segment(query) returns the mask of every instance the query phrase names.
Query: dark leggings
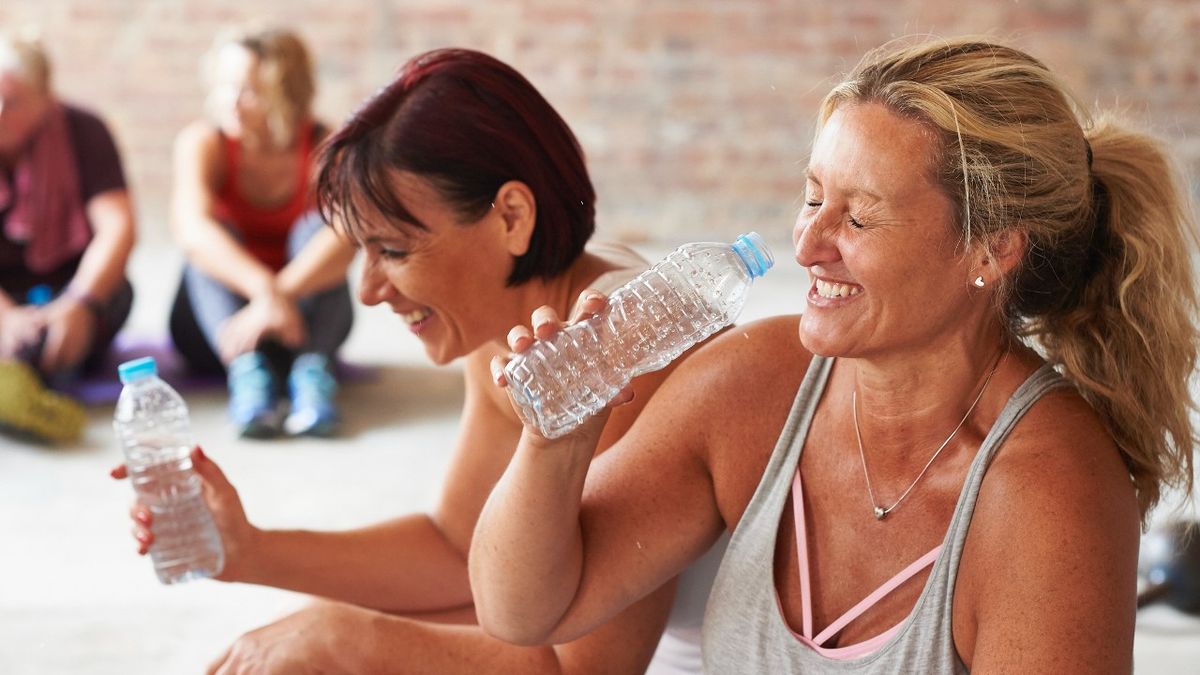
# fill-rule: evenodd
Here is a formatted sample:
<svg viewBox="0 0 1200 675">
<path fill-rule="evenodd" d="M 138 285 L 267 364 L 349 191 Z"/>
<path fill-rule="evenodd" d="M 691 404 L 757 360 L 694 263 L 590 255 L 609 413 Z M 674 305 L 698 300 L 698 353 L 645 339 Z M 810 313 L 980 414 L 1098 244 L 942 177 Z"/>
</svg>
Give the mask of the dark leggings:
<svg viewBox="0 0 1200 675">
<path fill-rule="evenodd" d="M 191 265 L 185 265 L 183 276 L 173 304 L 170 320 L 170 333 L 177 349 L 195 373 L 224 373 L 224 367 L 217 355 L 216 340 L 221 324 L 248 303 L 245 299 Z M 308 342 L 297 350 L 293 351 L 274 341 L 265 341 L 259 345 L 259 351 L 264 353 L 277 373 L 285 373 L 296 354 L 311 352 L 321 353 L 332 358 L 349 334 L 353 319 L 353 306 L 348 284 L 342 284 L 300 299 L 297 304 L 308 334 Z M 288 260 L 292 259 L 324 225 L 317 212 L 308 212 L 292 228 L 288 242 Z"/>
</svg>

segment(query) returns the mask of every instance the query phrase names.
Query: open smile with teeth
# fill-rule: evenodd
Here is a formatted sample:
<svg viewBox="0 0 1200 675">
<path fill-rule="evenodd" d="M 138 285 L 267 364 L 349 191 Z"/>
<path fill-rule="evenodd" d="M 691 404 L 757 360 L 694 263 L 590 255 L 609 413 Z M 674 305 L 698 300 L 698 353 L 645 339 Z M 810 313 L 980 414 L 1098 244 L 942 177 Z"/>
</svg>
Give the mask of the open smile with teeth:
<svg viewBox="0 0 1200 675">
<path fill-rule="evenodd" d="M 408 312 L 398 313 L 402 320 L 411 325 L 418 323 L 432 315 L 432 310 L 422 308 Z"/>
<path fill-rule="evenodd" d="M 862 288 L 854 285 L 827 282 L 820 279 L 815 280 L 815 287 L 818 295 L 825 298 L 842 298 L 855 296 L 861 292 Z"/>
</svg>

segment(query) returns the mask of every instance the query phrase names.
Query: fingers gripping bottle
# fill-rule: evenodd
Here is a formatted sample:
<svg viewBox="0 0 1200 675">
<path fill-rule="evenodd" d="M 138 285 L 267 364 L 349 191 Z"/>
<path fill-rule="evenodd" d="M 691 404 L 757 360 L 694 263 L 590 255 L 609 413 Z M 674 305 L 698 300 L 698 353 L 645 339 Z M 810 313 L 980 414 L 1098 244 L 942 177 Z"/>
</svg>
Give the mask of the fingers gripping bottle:
<svg viewBox="0 0 1200 675">
<path fill-rule="evenodd" d="M 753 232 L 739 236 L 733 243 L 688 243 L 611 294 L 607 308 L 596 316 L 570 326 L 546 341 L 540 341 L 511 361 L 505 369 L 510 394 L 524 422 L 548 438 L 563 436 L 606 405 L 636 376 L 662 368 L 691 347 L 734 321 L 743 306 L 752 282 L 773 266 L 773 259 L 761 236 Z"/>
<path fill-rule="evenodd" d="M 202 480 L 193 469 L 190 454 L 193 446 L 186 404 L 177 392 L 157 376 L 156 361 L 152 358 L 142 358 L 119 365 L 119 376 L 124 386 L 119 397 L 114 418 L 114 427 L 123 450 L 130 478 L 139 499 L 153 514 L 154 542 L 148 551 L 161 584 L 170 584 L 212 576 L 220 572 L 224 563 L 224 554 L 219 533 L 202 494 Z"/>
</svg>

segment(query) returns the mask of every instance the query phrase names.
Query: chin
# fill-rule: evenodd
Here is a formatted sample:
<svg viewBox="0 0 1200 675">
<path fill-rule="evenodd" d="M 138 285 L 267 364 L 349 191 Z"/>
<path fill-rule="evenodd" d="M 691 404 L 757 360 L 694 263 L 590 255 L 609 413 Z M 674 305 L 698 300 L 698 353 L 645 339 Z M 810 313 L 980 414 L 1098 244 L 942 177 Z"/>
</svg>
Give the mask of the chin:
<svg viewBox="0 0 1200 675">
<path fill-rule="evenodd" d="M 455 350 L 447 348 L 440 345 L 426 344 L 425 349 L 428 358 L 435 366 L 443 366 L 452 362 L 462 355 Z"/>
<path fill-rule="evenodd" d="M 426 353 L 429 360 L 436 366 L 444 366 L 454 360 L 454 357 L 441 352 L 426 348 Z"/>
<path fill-rule="evenodd" d="M 802 317 L 799 328 L 799 341 L 804 349 L 815 355 L 825 357 L 833 357 L 844 356 L 844 341 L 828 334 L 823 334 L 819 331 L 808 327 Z"/>
</svg>

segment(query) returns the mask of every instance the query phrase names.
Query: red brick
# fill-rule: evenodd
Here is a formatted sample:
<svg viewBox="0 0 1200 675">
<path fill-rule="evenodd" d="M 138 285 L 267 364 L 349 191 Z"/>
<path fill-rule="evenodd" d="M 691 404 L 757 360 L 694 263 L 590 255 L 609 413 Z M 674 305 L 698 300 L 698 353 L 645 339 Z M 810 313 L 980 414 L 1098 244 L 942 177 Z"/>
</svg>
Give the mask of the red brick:
<svg viewBox="0 0 1200 675">
<path fill-rule="evenodd" d="M 996 30 L 1045 60 L 1086 102 L 1117 103 L 1163 133 L 1184 166 L 1200 167 L 1196 110 L 1200 110 L 1200 4 L 1192 0 L 984 0 L 857 0 L 852 3 L 798 2 L 794 0 L 500 0 L 339 0 L 333 3 L 310 0 L 0 0 L 0 26 L 41 22 L 56 63 L 58 86 L 65 98 L 81 100 L 108 118 L 124 151 L 140 213 L 159 229 L 165 218 L 172 141 L 179 128 L 203 113 L 198 61 L 219 29 L 248 20 L 274 19 L 301 32 L 313 48 L 320 79 L 317 109 L 334 124 L 389 78 L 396 67 L 422 50 L 454 44 L 490 51 L 520 69 L 556 105 L 581 137 L 600 196 L 600 230 L 646 233 L 661 239 L 726 236 L 751 226 L 784 240 L 794 216 L 817 106 L 823 94 L 871 48 L 895 37 L 917 34 L 951 35 Z"/>
</svg>

